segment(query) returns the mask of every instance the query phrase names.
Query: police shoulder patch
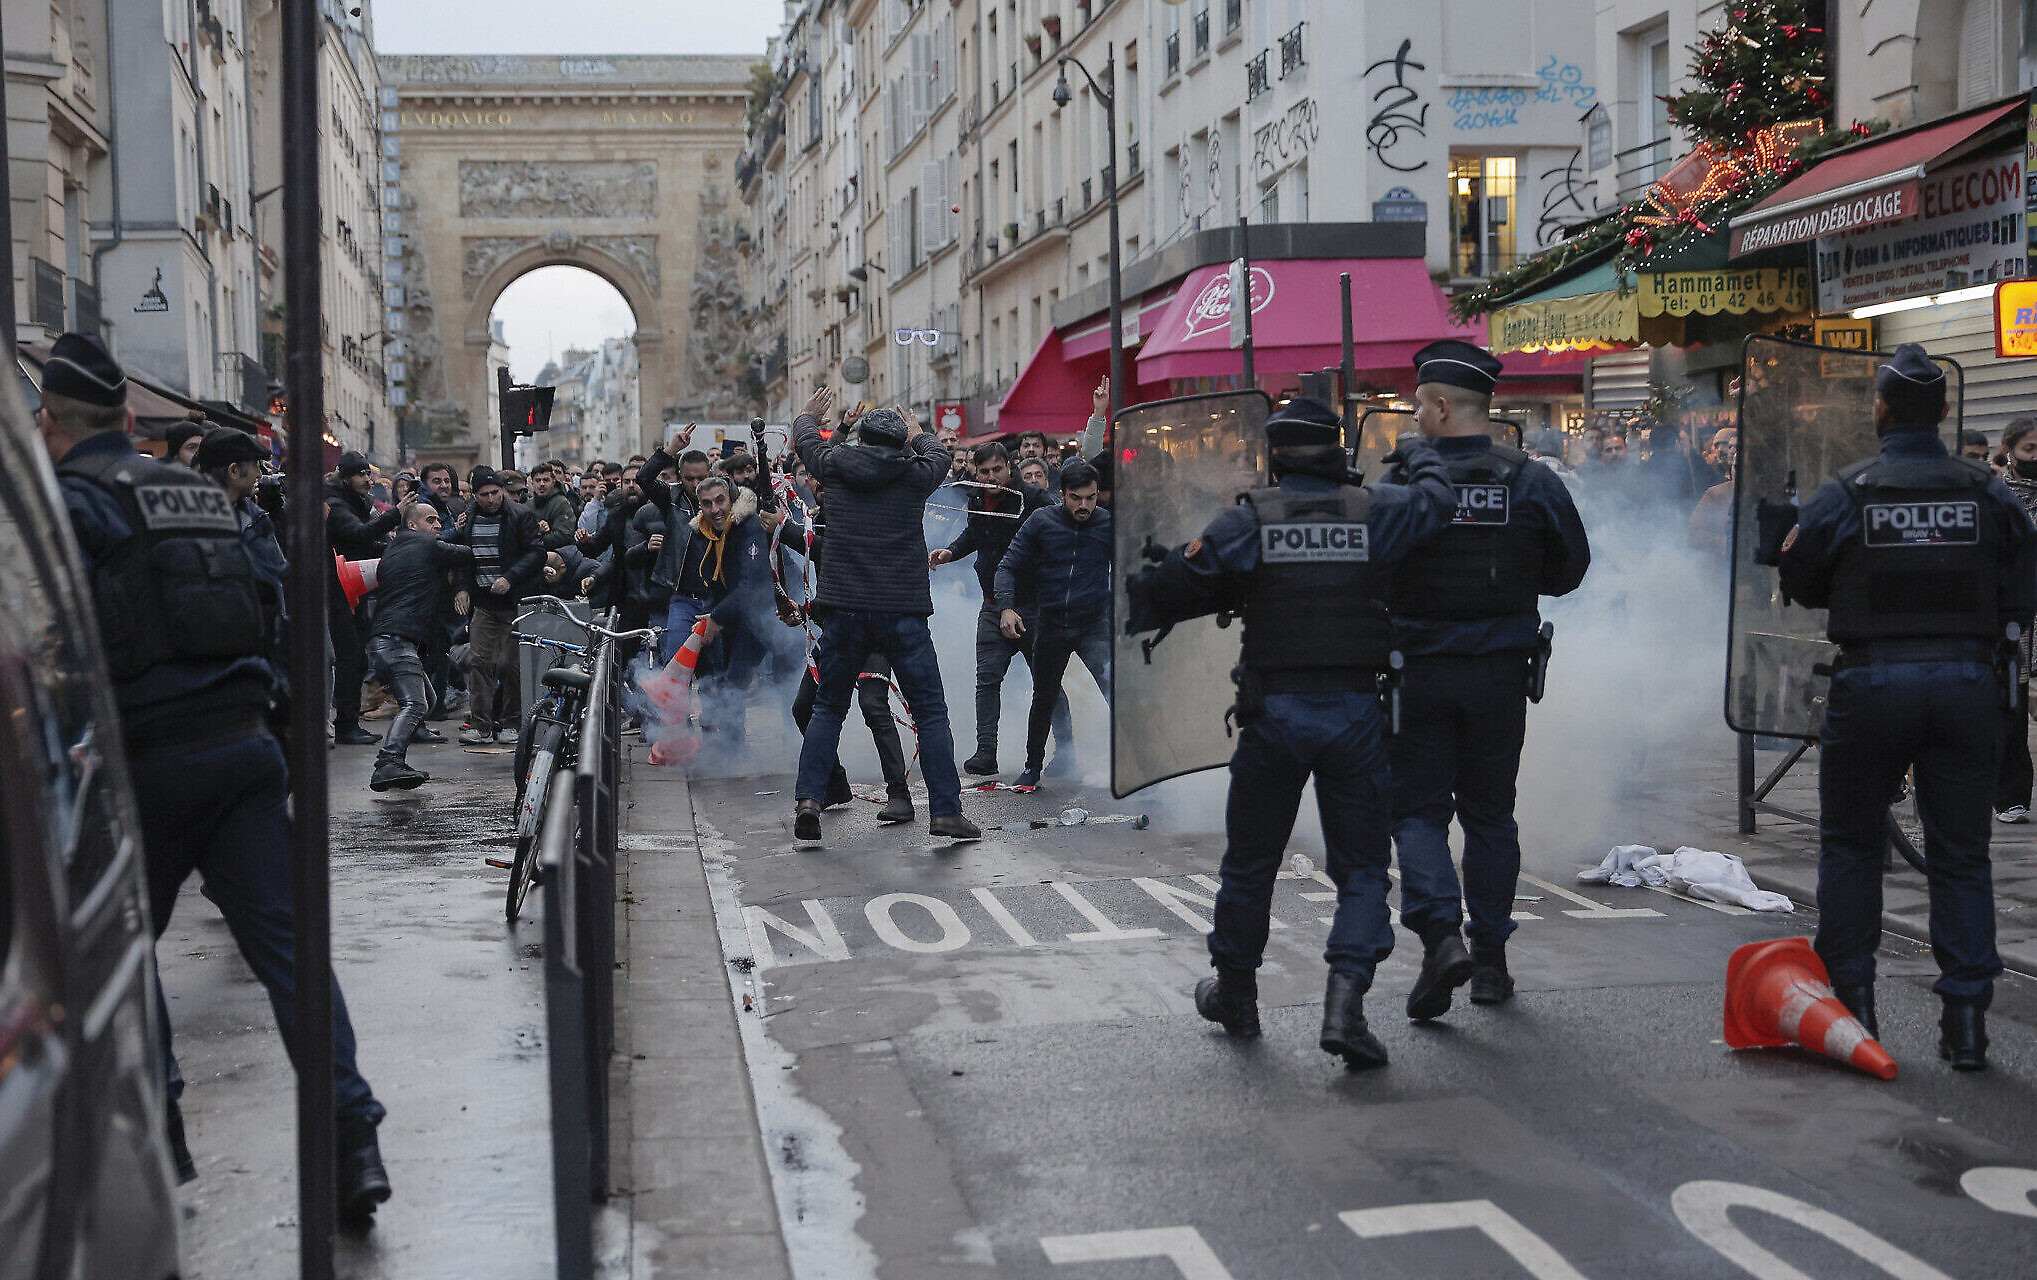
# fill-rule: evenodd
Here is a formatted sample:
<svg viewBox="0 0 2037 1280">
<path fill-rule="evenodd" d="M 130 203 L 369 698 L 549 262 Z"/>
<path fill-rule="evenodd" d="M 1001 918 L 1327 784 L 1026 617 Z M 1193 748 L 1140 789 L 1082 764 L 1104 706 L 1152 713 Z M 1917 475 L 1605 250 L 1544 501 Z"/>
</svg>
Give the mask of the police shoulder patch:
<svg viewBox="0 0 2037 1280">
<path fill-rule="evenodd" d="M 1201 553 L 1205 541 L 1200 537 L 1196 537 L 1186 544 L 1183 550 L 1184 558 L 1193 559 Z"/>
</svg>

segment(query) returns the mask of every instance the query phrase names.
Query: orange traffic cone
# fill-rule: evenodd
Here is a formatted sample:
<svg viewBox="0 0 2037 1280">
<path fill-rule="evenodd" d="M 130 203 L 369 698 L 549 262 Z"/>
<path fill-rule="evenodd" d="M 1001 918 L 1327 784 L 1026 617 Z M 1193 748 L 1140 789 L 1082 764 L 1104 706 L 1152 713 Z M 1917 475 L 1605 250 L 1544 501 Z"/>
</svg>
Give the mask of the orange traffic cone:
<svg viewBox="0 0 2037 1280">
<path fill-rule="evenodd" d="M 336 552 L 334 556 L 338 579 L 350 611 L 357 609 L 360 602 L 367 594 L 376 588 L 377 583 L 379 560 L 348 561 Z"/>
<path fill-rule="evenodd" d="M 644 693 L 663 712 L 670 713 L 683 708 L 685 696 L 693 683 L 700 657 L 707 643 L 705 634 L 706 618 L 695 625 L 670 662 L 660 671 L 644 679 L 641 686 Z"/>
<path fill-rule="evenodd" d="M 1725 993 L 1724 1038 L 1731 1049 L 1795 1045 L 1838 1060 L 1886 1081 L 1897 1075 L 1896 1062 L 1832 993 L 1826 968 L 1805 937 L 1742 945 L 1730 955 Z"/>
</svg>

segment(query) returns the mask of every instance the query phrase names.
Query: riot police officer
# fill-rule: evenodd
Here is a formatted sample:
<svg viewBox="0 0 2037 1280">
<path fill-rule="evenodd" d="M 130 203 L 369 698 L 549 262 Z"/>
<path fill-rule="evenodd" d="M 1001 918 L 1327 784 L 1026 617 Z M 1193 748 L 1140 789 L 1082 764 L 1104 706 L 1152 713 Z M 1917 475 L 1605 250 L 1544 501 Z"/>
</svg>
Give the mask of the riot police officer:
<svg viewBox="0 0 2037 1280">
<path fill-rule="evenodd" d="M 1273 888 L 1305 783 L 1314 776 L 1329 874 L 1339 895 L 1324 957 L 1329 967 L 1320 1046 L 1355 1069 L 1386 1065 L 1387 1053 L 1367 1027 L 1362 1004 L 1377 965 L 1393 948 L 1386 901 L 1390 857 L 1381 681 L 1392 665 L 1391 624 L 1385 605 L 1389 567 L 1445 525 L 1457 503 L 1437 451 L 1418 435 L 1403 436 L 1400 450 L 1409 484 L 1361 487 L 1350 483 L 1337 415 L 1317 401 L 1296 397 L 1267 421 L 1274 486 L 1254 490 L 1215 518 L 1199 537 L 1129 582 L 1128 634 L 1219 611 L 1242 612 L 1243 636 L 1235 716 L 1243 728 L 1233 757 L 1226 817 L 1227 843 L 1208 944 L 1215 972 L 1195 988 L 1197 1011 L 1238 1038 L 1259 1035 L 1255 980 L 1267 935 Z"/>
<path fill-rule="evenodd" d="M 286 761 L 263 719 L 275 690 L 270 654 L 269 586 L 250 559 L 229 495 L 200 472 L 144 457 L 133 448 L 125 376 L 95 339 L 65 333 L 46 364 L 37 426 L 51 457 L 87 571 L 118 711 L 141 825 L 154 929 L 160 938 L 186 878 L 198 871 L 254 974 L 265 985 L 287 1047 L 294 1053 L 293 913 Z M 391 1194 L 375 1138 L 385 1112 L 355 1065 L 355 1038 L 337 983 L 333 985 L 333 1037 L 340 1213 L 348 1221 L 363 1221 Z M 172 1114 L 182 1083 L 170 1054 L 167 1015 L 162 1030 Z M 292 1061 L 298 1071 L 321 1067 Z"/>
<path fill-rule="evenodd" d="M 1407 1000 L 1408 1017 L 1427 1021 L 1448 1012 L 1454 989 L 1469 980 L 1474 1004 L 1499 1004 L 1514 990 L 1505 955 L 1521 858 L 1514 806 L 1528 699 L 1536 696 L 1548 652 L 1537 609 L 1538 595 L 1563 596 L 1580 585 L 1591 559 L 1585 531 L 1565 485 L 1548 468 L 1490 437 L 1490 400 L 1503 366 L 1493 355 L 1466 342 L 1447 340 L 1430 344 L 1415 354 L 1417 430 L 1435 442 L 1456 492 L 1455 514 L 1447 528 L 1399 562 L 1389 582 L 1395 644 L 1405 659 L 1402 730 L 1388 743 L 1393 775 L 1393 832 L 1401 868 L 1401 922 L 1424 942 L 1424 964 Z M 1447 838 L 1453 812 L 1464 831 L 1462 898 Z M 1468 954 L 1460 929 L 1467 907 L 1471 947 Z"/>
<path fill-rule="evenodd" d="M 1989 856 L 1992 789 L 2001 746 L 1999 705 L 2013 690 L 2000 674 L 2006 623 L 2028 626 L 2037 597 L 2037 534 L 2015 497 L 1985 466 L 1949 456 L 1937 430 L 1946 410 L 1946 376 L 1920 346 L 1905 343 L 1878 372 L 1874 423 L 1882 445 L 1879 456 L 1842 469 L 1806 501 L 1779 552 L 1780 583 L 1787 597 L 1828 610 L 1828 637 L 1839 646 L 1820 743 L 1819 923 L 1815 943 L 1839 998 L 1875 1033 L 1874 983 L 1889 805 L 1912 765 L 1924 836 L 1932 946 L 1941 974 L 1934 988 L 1943 1001 L 1939 1054 L 1959 1071 L 1986 1066 L 1985 1011 L 2002 964 L 1997 953 Z"/>
</svg>

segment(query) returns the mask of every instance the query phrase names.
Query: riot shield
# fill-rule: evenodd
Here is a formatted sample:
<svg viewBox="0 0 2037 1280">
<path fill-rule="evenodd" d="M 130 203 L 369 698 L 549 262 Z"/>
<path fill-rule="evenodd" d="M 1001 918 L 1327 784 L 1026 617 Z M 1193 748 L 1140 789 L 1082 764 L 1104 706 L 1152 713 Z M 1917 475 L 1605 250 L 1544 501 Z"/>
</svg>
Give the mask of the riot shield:
<svg viewBox="0 0 2037 1280">
<path fill-rule="evenodd" d="M 1873 422 L 1876 370 L 1889 354 L 1840 350 L 1756 334 L 1743 342 L 1737 471 L 1734 498 L 1728 663 L 1724 710 L 1729 727 L 1743 733 L 1815 740 L 1823 724 L 1829 678 L 1816 670 L 1831 661 L 1836 649 L 1826 639 L 1826 611 L 1783 601 L 1777 569 L 1753 563 L 1759 535 L 1755 515 L 1758 501 L 1802 503 L 1841 468 L 1879 453 Z M 1948 412 L 1943 429 L 1949 443 L 1958 439 L 1964 376 L 1956 362 L 1939 358 L 1948 378 Z"/>
<path fill-rule="evenodd" d="M 1148 563 L 1144 548 L 1173 549 L 1194 538 L 1244 491 L 1267 482 L 1263 426 L 1271 405 L 1264 393 L 1252 391 L 1173 399 L 1124 409 L 1115 423 L 1115 484 L 1112 513 L 1116 570 L 1113 626 L 1112 791 L 1118 799 L 1164 779 L 1227 764 L 1233 747 L 1224 718 L 1235 697 L 1229 674 L 1238 661 L 1240 631 L 1206 616 L 1176 625 L 1161 643 L 1148 647 L 1154 636 L 1124 636 L 1119 623 L 1129 612 L 1124 583 Z"/>
<path fill-rule="evenodd" d="M 1369 408 L 1360 416 L 1358 438 L 1354 453 L 1353 469 L 1368 482 L 1376 483 L 1386 478 L 1380 460 L 1392 452 L 1399 436 L 1416 430 L 1413 411 Z M 1522 439 L 1522 426 L 1517 420 L 1496 416 L 1490 419 L 1492 440 L 1518 449 Z"/>
</svg>

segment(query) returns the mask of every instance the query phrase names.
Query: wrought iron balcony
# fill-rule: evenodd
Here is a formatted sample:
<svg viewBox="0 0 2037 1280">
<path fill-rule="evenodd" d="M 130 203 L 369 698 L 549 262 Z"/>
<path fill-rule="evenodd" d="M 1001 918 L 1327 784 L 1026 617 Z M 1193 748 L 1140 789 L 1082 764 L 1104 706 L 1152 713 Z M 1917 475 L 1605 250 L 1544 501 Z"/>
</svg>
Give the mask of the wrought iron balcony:
<svg viewBox="0 0 2037 1280">
<path fill-rule="evenodd" d="M 1283 80 L 1306 65 L 1304 46 L 1305 23 L 1298 23 L 1280 39 L 1281 61 L 1281 76 Z"/>
<path fill-rule="evenodd" d="M 1141 151 L 1141 144 L 1137 141 L 1132 141 L 1127 145 L 1126 158 L 1126 174 L 1128 178 L 1136 177 L 1142 172 Z"/>
<path fill-rule="evenodd" d="M 1180 33 L 1176 31 L 1167 35 L 1164 45 L 1164 66 L 1165 74 L 1170 77 L 1179 73 L 1181 60 L 1181 48 Z"/>
<path fill-rule="evenodd" d="M 1270 82 L 1268 68 L 1269 51 L 1261 50 L 1246 63 L 1247 83 L 1247 102 L 1255 100 L 1270 90 Z"/>
<path fill-rule="evenodd" d="M 1192 16 L 1193 56 L 1200 57 L 1208 53 L 1210 41 L 1210 11 L 1205 7 L 1196 11 Z"/>
<path fill-rule="evenodd" d="M 1240 30 L 1242 23 L 1243 0 L 1225 0 L 1224 9 L 1224 31 L 1227 36 Z"/>
<path fill-rule="evenodd" d="M 29 300 L 29 320 L 54 333 L 61 333 L 65 328 L 65 277 L 61 269 L 47 261 L 32 257 L 30 261 Z"/>
</svg>

